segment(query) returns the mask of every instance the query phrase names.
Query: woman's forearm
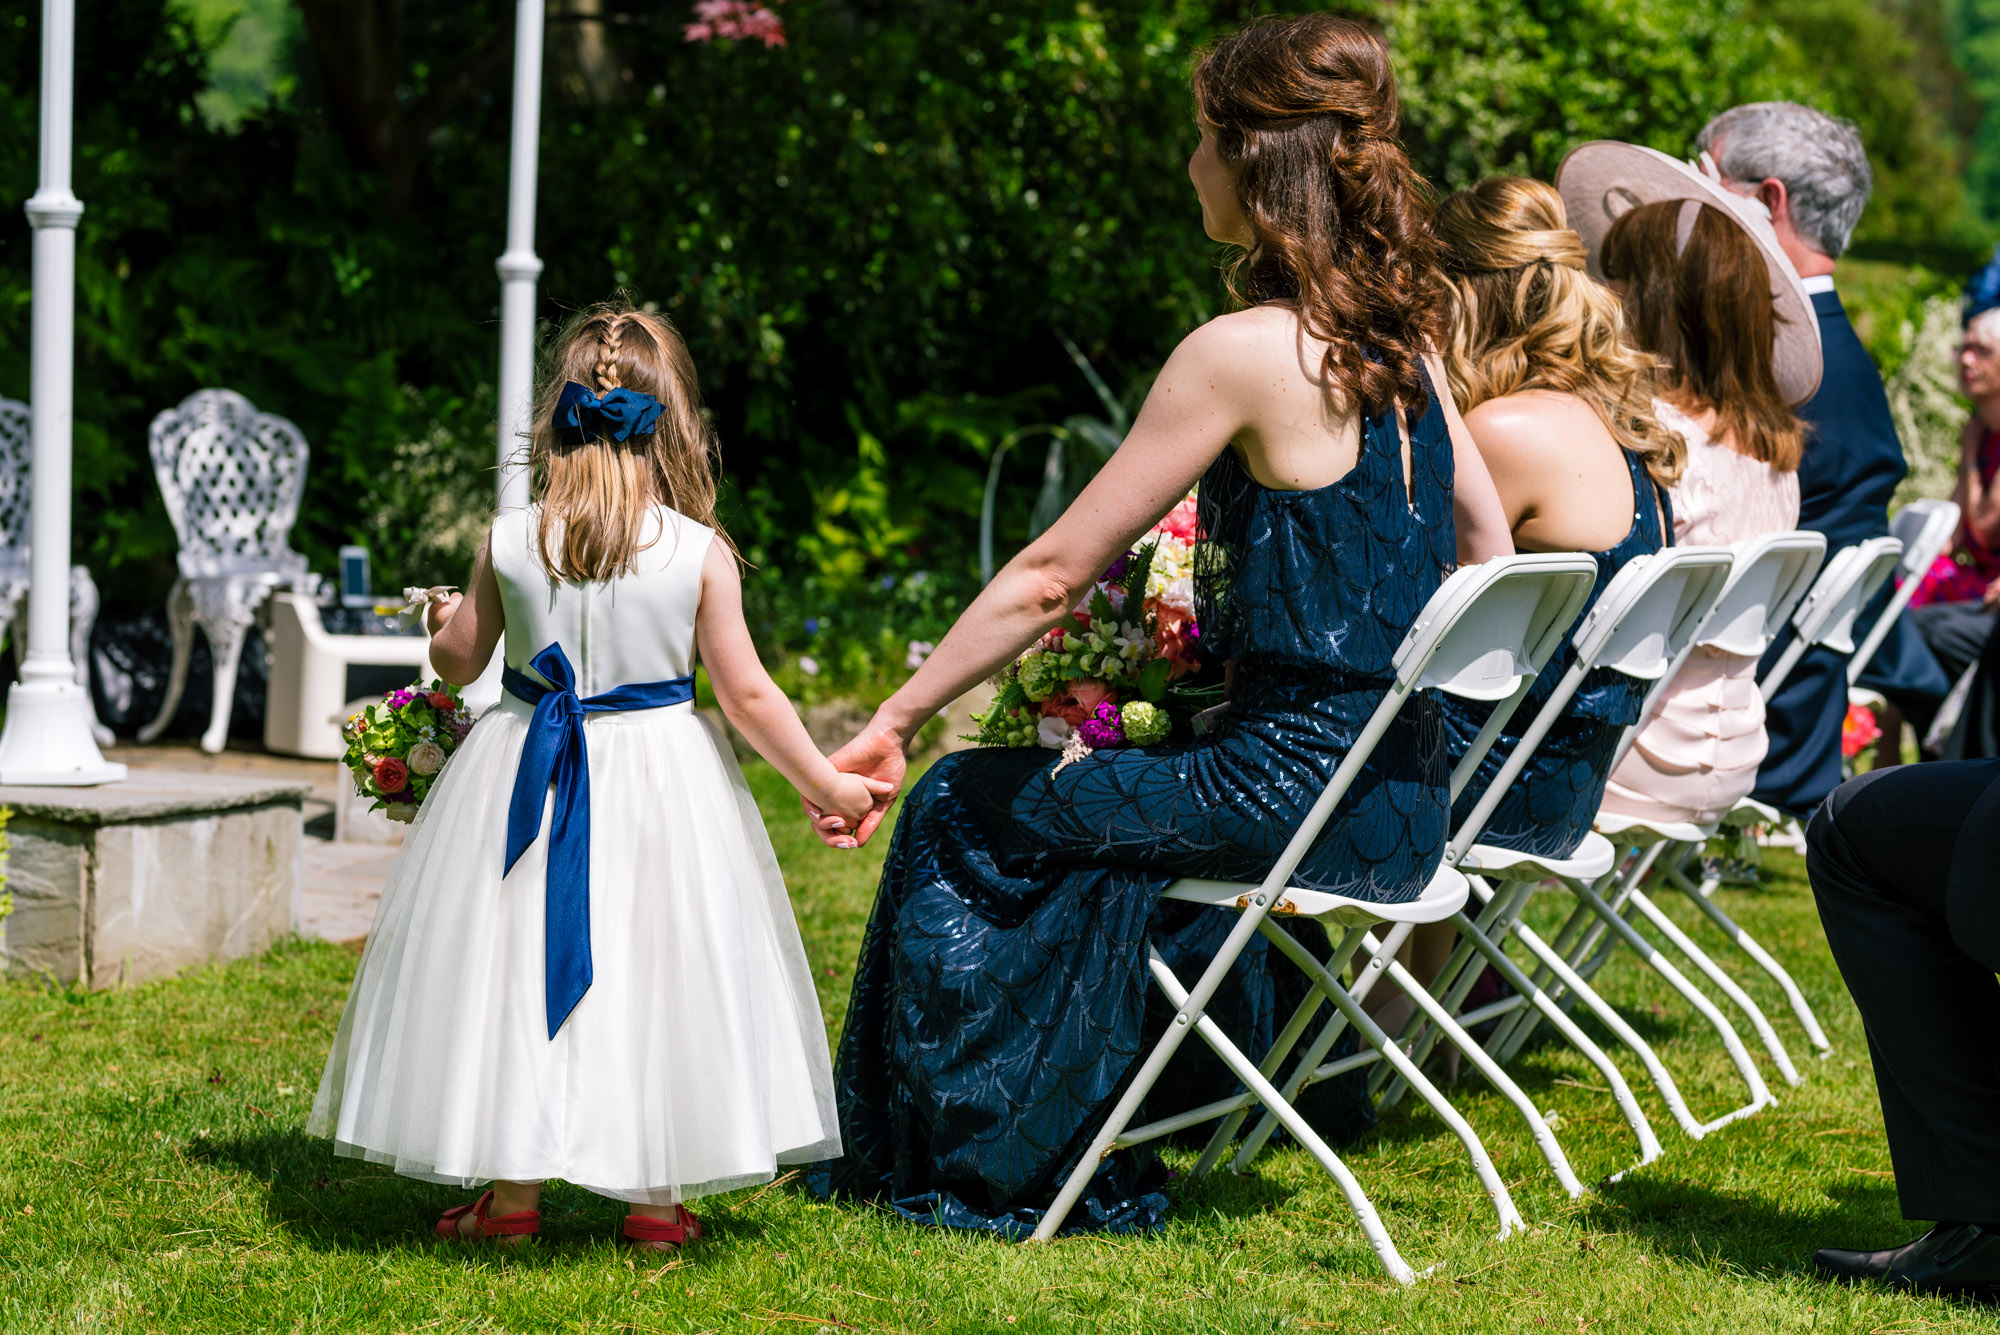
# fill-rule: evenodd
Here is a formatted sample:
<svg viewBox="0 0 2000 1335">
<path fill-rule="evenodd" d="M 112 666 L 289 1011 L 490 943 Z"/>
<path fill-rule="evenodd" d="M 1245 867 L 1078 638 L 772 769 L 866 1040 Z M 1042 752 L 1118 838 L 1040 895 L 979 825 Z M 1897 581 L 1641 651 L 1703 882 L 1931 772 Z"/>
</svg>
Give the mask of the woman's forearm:
<svg viewBox="0 0 2000 1335">
<path fill-rule="evenodd" d="M 1030 550 L 1003 569 L 969 606 L 914 675 L 879 708 L 876 719 L 906 743 L 925 722 L 978 683 L 994 675 L 1071 610 L 1080 593 L 1062 575 L 1040 568 Z"/>
</svg>

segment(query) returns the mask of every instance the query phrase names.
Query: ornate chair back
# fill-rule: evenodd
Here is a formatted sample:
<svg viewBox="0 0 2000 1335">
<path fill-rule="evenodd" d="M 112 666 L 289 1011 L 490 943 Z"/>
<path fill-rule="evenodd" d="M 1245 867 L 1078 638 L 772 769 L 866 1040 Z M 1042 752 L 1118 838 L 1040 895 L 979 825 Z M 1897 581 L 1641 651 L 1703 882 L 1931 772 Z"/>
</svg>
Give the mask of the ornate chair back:
<svg viewBox="0 0 2000 1335">
<path fill-rule="evenodd" d="M 16 571 L 26 578 L 32 483 L 32 414 L 29 404 L 0 397 L 0 580 Z"/>
<path fill-rule="evenodd" d="M 155 474 L 179 543 L 178 568 L 185 579 L 269 572 L 302 577 L 306 559 L 289 549 L 289 536 L 301 504 L 310 450 L 300 430 L 290 420 L 260 411 L 242 395 L 226 389 L 203 389 L 155 417 L 150 430 L 150 452 Z"/>
</svg>

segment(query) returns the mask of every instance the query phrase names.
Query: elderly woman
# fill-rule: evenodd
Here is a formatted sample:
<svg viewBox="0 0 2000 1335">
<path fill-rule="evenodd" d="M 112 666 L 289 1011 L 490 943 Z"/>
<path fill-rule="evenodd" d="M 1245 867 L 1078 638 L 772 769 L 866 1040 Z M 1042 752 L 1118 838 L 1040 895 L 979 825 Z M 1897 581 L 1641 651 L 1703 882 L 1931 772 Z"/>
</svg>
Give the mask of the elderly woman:
<svg viewBox="0 0 2000 1335">
<path fill-rule="evenodd" d="M 1955 681 L 1982 653 L 2000 615 L 2000 500 L 1995 474 L 2000 474 L 2000 258 L 1996 258 L 1967 288 L 1967 318 L 1957 356 L 1960 387 L 1974 408 L 1961 434 L 1961 459 L 1953 498 L 1962 509 L 1961 525 L 1953 549 L 1939 556 L 1912 596 L 1906 616 L 1949 680 Z M 1892 691 L 1888 697 L 1923 742 L 1937 713 L 1942 697 Z M 1901 736 L 1897 714 L 1887 713 L 1882 721 L 1885 739 Z"/>
<path fill-rule="evenodd" d="M 911 794 L 895 834 L 862 951 L 836 1069 L 845 1156 L 815 1174 L 817 1189 L 886 1203 L 913 1221 L 1029 1233 L 1143 1048 L 1147 945 L 1204 958 L 1232 917 L 1157 913 L 1163 889 L 1180 876 L 1251 880 L 1267 872 L 1391 682 L 1394 649 L 1452 565 L 1512 550 L 1490 479 L 1439 384 L 1445 300 L 1423 187 L 1398 141 L 1395 85 L 1384 47 L 1354 22 L 1319 14 L 1255 22 L 1207 52 L 1193 74 L 1200 139 L 1189 166 L 1208 235 L 1238 249 L 1228 277 L 1243 307 L 1194 331 L 1168 359 L 1125 443 L 1055 526 L 1008 564 L 862 734 L 833 757 L 842 768 L 900 781 L 905 747 L 921 723 L 1038 640 L 1130 545 L 1200 481 L 1197 616 L 1205 649 L 1234 663 L 1232 704 L 1219 726 L 1193 741 L 1095 752 L 1069 764 L 1036 749 L 964 751 L 936 763 Z M 1435 868 L 1445 838 L 1447 770 L 1435 704 L 1423 699 L 1403 711 L 1297 875 L 1306 886 L 1387 903 L 1416 897 Z M 1166 1200 L 1133 1159 L 1109 1159 L 1073 1220 L 1126 1231 L 1156 1226 Z M 1273 985 L 1260 952 L 1245 954 L 1236 981 L 1251 1032 L 1270 1036 Z"/>
</svg>

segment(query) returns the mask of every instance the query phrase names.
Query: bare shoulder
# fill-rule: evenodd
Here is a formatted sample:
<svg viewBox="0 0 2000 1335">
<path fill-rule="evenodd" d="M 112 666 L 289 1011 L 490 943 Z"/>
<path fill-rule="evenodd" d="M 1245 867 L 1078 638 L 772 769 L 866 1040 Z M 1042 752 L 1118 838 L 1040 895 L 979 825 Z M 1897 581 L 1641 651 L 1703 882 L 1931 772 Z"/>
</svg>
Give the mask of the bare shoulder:
<svg viewBox="0 0 2000 1335">
<path fill-rule="evenodd" d="M 1274 357 L 1295 355 L 1297 349 L 1300 325 L 1296 314 L 1281 306 L 1259 306 L 1218 316 L 1190 332 L 1175 350 L 1174 359 L 1221 370 L 1269 367 Z"/>
<path fill-rule="evenodd" d="M 1484 401 L 1463 416 L 1467 427 L 1484 455 L 1526 463 L 1540 459 L 1571 455 L 1579 439 L 1600 438 L 1610 441 L 1609 433 L 1590 405 L 1573 395 L 1553 391 L 1531 390 Z"/>
</svg>

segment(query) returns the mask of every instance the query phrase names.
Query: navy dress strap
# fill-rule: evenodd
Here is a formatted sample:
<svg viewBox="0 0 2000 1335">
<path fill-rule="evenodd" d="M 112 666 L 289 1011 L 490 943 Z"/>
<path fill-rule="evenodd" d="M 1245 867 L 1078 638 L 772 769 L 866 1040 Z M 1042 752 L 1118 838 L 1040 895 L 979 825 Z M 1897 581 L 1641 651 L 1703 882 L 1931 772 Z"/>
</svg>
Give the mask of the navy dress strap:
<svg viewBox="0 0 2000 1335">
<path fill-rule="evenodd" d="M 574 669 L 558 643 L 540 650 L 529 665 L 548 685 L 508 665 L 502 670 L 505 690 L 534 707 L 509 804 L 504 876 L 541 833 L 544 797 L 553 783 L 555 795 L 545 890 L 545 1001 L 548 1030 L 551 1040 L 593 982 L 589 930 L 590 797 L 584 718 L 588 713 L 651 709 L 689 702 L 694 698 L 694 676 L 621 686 L 584 700 L 576 696 Z"/>
</svg>

